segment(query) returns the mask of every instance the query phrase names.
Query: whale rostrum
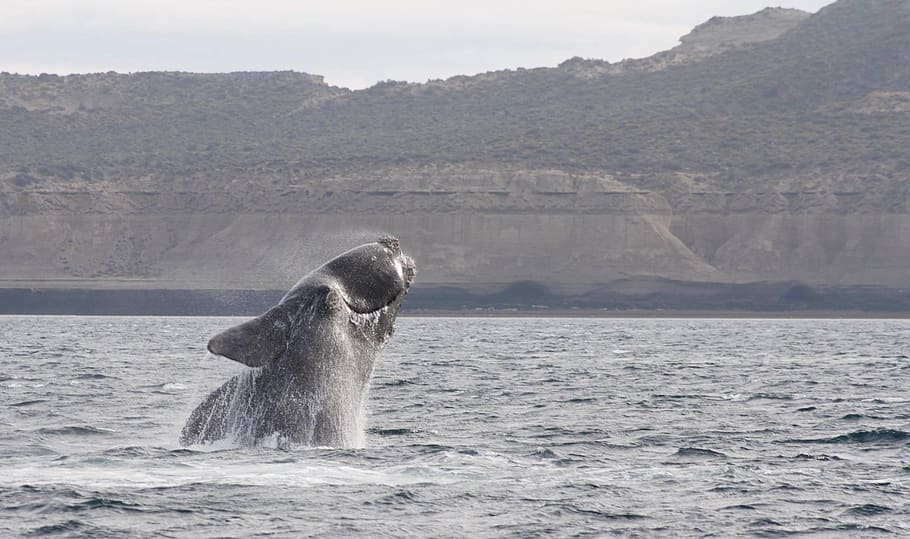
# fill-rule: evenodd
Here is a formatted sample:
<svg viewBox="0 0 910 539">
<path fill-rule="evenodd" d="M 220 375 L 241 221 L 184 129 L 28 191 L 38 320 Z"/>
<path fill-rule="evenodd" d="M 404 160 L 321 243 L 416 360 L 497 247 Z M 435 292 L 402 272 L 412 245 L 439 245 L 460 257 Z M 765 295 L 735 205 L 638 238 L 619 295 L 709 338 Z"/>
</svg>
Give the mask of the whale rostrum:
<svg viewBox="0 0 910 539">
<path fill-rule="evenodd" d="M 231 359 L 249 367 L 211 393 L 192 412 L 181 433 L 180 444 L 189 445 L 226 440 L 237 446 L 263 445 L 356 447 L 363 444 L 363 406 L 368 391 L 377 353 L 392 333 L 399 308 L 416 274 L 414 261 L 402 252 L 397 239 L 386 235 L 375 242 L 357 247 L 338 256 L 305 276 L 283 296 L 279 303 L 260 316 L 212 337 L 207 346 L 211 353 Z"/>
</svg>

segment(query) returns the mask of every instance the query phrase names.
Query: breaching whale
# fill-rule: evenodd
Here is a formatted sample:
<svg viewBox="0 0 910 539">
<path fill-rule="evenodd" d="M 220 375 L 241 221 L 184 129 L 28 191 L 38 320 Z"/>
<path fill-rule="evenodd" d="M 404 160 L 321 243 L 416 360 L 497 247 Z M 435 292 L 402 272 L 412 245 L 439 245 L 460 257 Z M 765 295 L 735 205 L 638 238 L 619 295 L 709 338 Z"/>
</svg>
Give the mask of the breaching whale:
<svg viewBox="0 0 910 539">
<path fill-rule="evenodd" d="M 377 353 L 391 335 L 398 310 L 416 274 L 414 261 L 402 252 L 397 239 L 388 236 L 343 253 L 305 276 L 273 307 L 260 316 L 214 336 L 206 345 L 209 351 L 250 367 L 207 396 L 192 412 L 181 433 L 181 445 L 207 443 L 225 439 L 238 446 L 273 445 L 281 447 L 298 445 L 313 446 L 356 447 L 363 444 L 363 408 Z"/>
</svg>

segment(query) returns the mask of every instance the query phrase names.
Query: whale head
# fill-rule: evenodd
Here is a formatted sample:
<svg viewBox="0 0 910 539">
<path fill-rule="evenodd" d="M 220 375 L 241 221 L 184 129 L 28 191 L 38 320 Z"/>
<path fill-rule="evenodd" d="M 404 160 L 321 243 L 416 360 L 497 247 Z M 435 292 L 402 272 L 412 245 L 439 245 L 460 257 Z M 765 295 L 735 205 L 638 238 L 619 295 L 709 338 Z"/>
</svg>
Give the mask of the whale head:
<svg viewBox="0 0 910 539">
<path fill-rule="evenodd" d="M 327 263 L 315 272 L 301 281 L 286 297 L 293 297 L 298 287 L 306 289 L 307 281 L 321 282 L 331 287 L 351 312 L 361 314 L 370 314 L 391 306 L 400 301 L 410 287 L 416 273 L 416 268 L 413 260 L 402 252 L 399 241 L 391 236 L 384 236 L 375 242 L 359 246 L 340 255 Z"/>
</svg>

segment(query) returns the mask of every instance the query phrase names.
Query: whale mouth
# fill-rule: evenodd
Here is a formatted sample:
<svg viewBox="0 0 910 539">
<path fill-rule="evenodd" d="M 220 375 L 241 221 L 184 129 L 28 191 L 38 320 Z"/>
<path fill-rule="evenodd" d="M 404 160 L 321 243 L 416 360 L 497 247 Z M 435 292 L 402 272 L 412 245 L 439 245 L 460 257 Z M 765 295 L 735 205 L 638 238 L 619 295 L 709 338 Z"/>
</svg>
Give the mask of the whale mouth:
<svg viewBox="0 0 910 539">
<path fill-rule="evenodd" d="M 385 310 L 389 308 L 399 296 L 395 296 L 390 302 L 377 309 L 371 310 L 363 310 L 354 305 L 350 302 L 346 300 L 344 302 L 348 309 L 353 313 L 361 315 L 371 315 L 376 313 L 380 313 Z"/>
<path fill-rule="evenodd" d="M 410 282 L 408 282 L 403 290 L 394 296 L 383 306 L 373 310 L 362 310 L 354 305 L 346 299 L 343 301 L 352 312 L 363 315 L 369 315 L 382 312 L 387 310 L 395 304 L 400 303 L 404 296 L 408 293 L 410 286 Z"/>
<path fill-rule="evenodd" d="M 400 304 L 405 296 L 407 295 L 416 275 L 416 267 L 411 257 L 403 256 L 401 265 L 404 271 L 404 286 L 398 293 L 393 296 L 382 306 L 376 309 L 370 310 L 365 310 L 357 306 L 345 297 L 344 302 L 352 312 L 362 315 L 370 315 L 383 312 L 389 309 L 396 304 Z"/>
<path fill-rule="evenodd" d="M 397 272 L 397 282 L 395 288 L 401 288 L 382 305 L 377 308 L 369 308 L 376 306 L 368 301 L 360 302 L 356 298 L 352 301 L 343 293 L 344 302 L 351 312 L 361 315 L 371 315 L 382 312 L 401 302 L 413 283 L 417 273 L 416 265 L 413 259 L 401 251 L 399 240 L 392 236 L 383 236 L 376 241 L 392 252 L 392 260 L 393 272 Z"/>
</svg>

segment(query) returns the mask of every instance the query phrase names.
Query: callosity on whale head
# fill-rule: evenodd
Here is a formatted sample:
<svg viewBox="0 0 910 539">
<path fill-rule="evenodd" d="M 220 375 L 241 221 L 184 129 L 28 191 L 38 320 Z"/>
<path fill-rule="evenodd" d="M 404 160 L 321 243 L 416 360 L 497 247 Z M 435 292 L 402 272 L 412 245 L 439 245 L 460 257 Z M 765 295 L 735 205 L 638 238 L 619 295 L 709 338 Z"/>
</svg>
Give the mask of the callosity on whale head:
<svg viewBox="0 0 910 539">
<path fill-rule="evenodd" d="M 308 299 L 316 295 L 325 294 L 327 308 L 342 315 L 349 313 L 368 315 L 379 313 L 383 315 L 385 329 L 391 332 L 391 326 L 403 299 L 415 277 L 416 269 L 413 260 L 402 252 L 398 239 L 386 235 L 376 242 L 359 246 L 340 255 L 305 277 L 286 294 L 280 303 L 305 304 Z"/>
<path fill-rule="evenodd" d="M 413 260 L 403 253 L 397 239 L 386 235 L 375 242 L 357 247 L 338 256 L 305 276 L 273 307 L 261 316 L 216 335 L 208 343 L 208 351 L 256 368 L 255 376 L 238 375 L 210 395 L 191 415 L 181 435 L 184 445 L 213 441 L 231 436 L 242 445 L 254 445 L 264 437 L 275 437 L 294 444 L 347 446 L 357 445 L 362 437 L 362 406 L 371 377 L 376 354 L 392 333 L 399 308 L 415 277 L 416 269 Z"/>
</svg>

